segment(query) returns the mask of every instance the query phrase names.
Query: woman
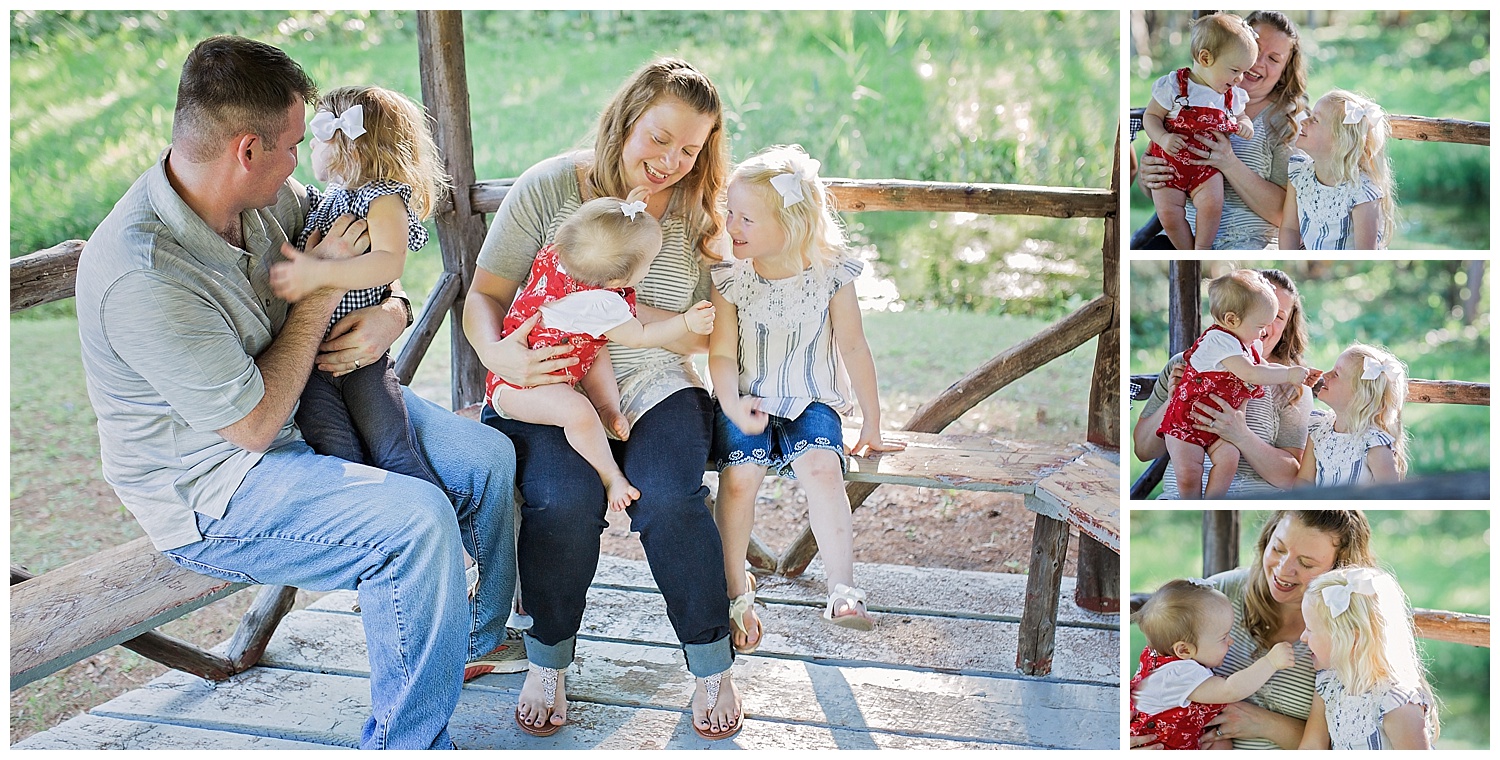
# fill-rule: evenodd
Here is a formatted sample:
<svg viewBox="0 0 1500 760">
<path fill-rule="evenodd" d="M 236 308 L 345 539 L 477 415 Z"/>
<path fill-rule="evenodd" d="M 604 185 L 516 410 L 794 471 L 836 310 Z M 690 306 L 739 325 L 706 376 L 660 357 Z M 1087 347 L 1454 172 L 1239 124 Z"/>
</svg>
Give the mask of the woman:
<svg viewBox="0 0 1500 760">
<path fill-rule="evenodd" d="M 1241 460 L 1227 495 L 1232 496 L 1288 489 L 1295 484 L 1312 410 L 1312 393 L 1303 385 L 1282 385 L 1269 388 L 1265 397 L 1247 400 L 1242 409 L 1234 409 L 1217 398 L 1219 406 L 1197 405 L 1199 428 L 1215 433 L 1241 451 Z M 1269 334 L 1262 342 L 1267 360 L 1282 364 L 1302 364 L 1307 343 L 1301 299 L 1293 281 L 1279 269 L 1258 270 L 1271 283 L 1279 306 Z M 1164 441 L 1157 433 L 1164 416 L 1171 389 L 1182 369 L 1182 354 L 1174 355 L 1164 368 L 1133 429 L 1133 451 L 1141 461 L 1150 461 L 1166 454 Z M 1178 499 L 1174 470 L 1169 463 L 1163 482 L 1163 499 Z M 1205 458 L 1205 481 L 1213 463 Z"/>
<path fill-rule="evenodd" d="M 1326 571 L 1348 565 L 1374 566 L 1376 559 L 1370 545 L 1370 526 L 1360 510 L 1313 510 L 1274 512 L 1262 526 L 1256 546 L 1260 566 L 1234 569 L 1207 579 L 1230 598 L 1236 614 L 1231 636 L 1234 641 L 1216 675 L 1227 676 L 1254 662 L 1255 655 L 1282 641 L 1293 644 L 1296 654 L 1296 665 L 1275 675 L 1247 701 L 1231 704 L 1207 725 L 1214 727 L 1204 739 L 1232 738 L 1236 749 L 1297 748 L 1311 706 L 1316 674 L 1310 653 L 1301 637 L 1305 627 L 1301 609 L 1303 594 L 1308 584 Z"/>
<path fill-rule="evenodd" d="M 563 380 L 552 372 L 576 360 L 554 358 L 568 348 L 527 350 L 525 341 L 536 317 L 502 340 L 501 322 L 536 254 L 583 201 L 600 196 L 624 197 L 634 186 L 652 189 L 646 210 L 663 223 L 663 248 L 636 290 L 641 321 L 674 318 L 710 293 L 704 260 L 717 260 L 708 247 L 724 228 L 717 201 L 728 167 L 719 95 L 708 78 L 680 59 L 659 59 L 637 70 L 601 113 L 594 148 L 547 159 L 525 172 L 506 196 L 488 232 L 465 308 L 464 329 L 484 365 L 512 384 L 527 386 Z M 694 729 L 707 738 L 725 738 L 739 729 L 742 715 L 729 671 L 733 658 L 719 535 L 707 505 L 703 474 L 711 440 L 712 402 L 686 355 L 707 351 L 707 336 L 691 335 L 667 349 L 627 349 L 611 344 L 610 354 L 631 428 L 629 440 L 612 444 L 620 466 L 642 495 L 628 509 L 697 685 L 692 704 Z M 547 735 L 566 722 L 566 699 L 560 672 L 572 663 L 587 590 L 596 569 L 607 501 L 598 475 L 568 444 L 561 429 L 502 419 L 487 405 L 481 419 L 509 435 L 517 450 L 517 484 L 524 498 L 517 555 L 523 600 L 535 623 L 524 639 L 531 667 L 518 700 L 516 720 L 528 733 Z"/>
<path fill-rule="evenodd" d="M 1219 168 L 1225 179 L 1224 209 L 1214 248 L 1237 250 L 1275 248 L 1285 199 L 1289 160 L 1297 134 L 1296 115 L 1307 111 L 1307 82 L 1297 28 L 1284 14 L 1274 11 L 1255 11 L 1245 19 L 1257 33 L 1258 59 L 1245 74 L 1240 86 L 1248 95 L 1245 113 L 1253 120 L 1254 136 L 1247 141 L 1236 136 L 1204 137 L 1208 144 L 1186 148 L 1200 158 L 1192 162 Z M 1144 155 L 1138 175 L 1144 188 L 1161 188 L 1172 171 L 1164 160 Z M 1172 247 L 1163 234 L 1146 247 Z M 1194 208 L 1188 205 L 1189 224 L 1195 223 Z"/>
</svg>

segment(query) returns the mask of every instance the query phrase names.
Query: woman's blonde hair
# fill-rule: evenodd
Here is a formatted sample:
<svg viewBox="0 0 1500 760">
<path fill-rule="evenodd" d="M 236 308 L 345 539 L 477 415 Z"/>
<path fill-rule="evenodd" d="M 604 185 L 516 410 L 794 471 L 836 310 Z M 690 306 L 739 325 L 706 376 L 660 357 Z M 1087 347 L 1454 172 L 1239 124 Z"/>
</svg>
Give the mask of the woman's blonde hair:
<svg viewBox="0 0 1500 760">
<path fill-rule="evenodd" d="M 1328 124 L 1333 137 L 1332 160 L 1326 169 L 1336 184 L 1352 183 L 1358 186 L 1362 173 L 1383 193 L 1375 202 L 1379 210 L 1380 220 L 1377 248 L 1388 248 L 1395 228 L 1395 187 L 1386 146 L 1390 136 L 1390 118 L 1374 101 L 1362 95 L 1336 88 L 1324 95 L 1319 102 L 1330 101 L 1332 116 Z M 1364 116 L 1353 123 L 1342 123 L 1350 107 L 1364 112 Z"/>
<path fill-rule="evenodd" d="M 1291 147 L 1297 138 L 1296 115 L 1308 110 L 1307 99 L 1307 75 L 1305 69 L 1300 37 L 1294 23 L 1283 13 L 1276 11 L 1255 11 L 1246 17 L 1246 23 L 1253 28 L 1263 25 L 1289 36 L 1292 43 L 1291 51 L 1286 61 L 1280 78 L 1269 95 L 1266 123 L 1272 142 Z"/>
<path fill-rule="evenodd" d="M 1263 558 L 1275 531 L 1285 519 L 1295 520 L 1303 526 L 1328 534 L 1335 548 L 1334 568 L 1350 565 L 1375 565 L 1376 557 L 1370 544 L 1371 532 L 1369 524 L 1360 510 L 1311 510 L 1301 511 L 1279 510 L 1272 513 L 1262 525 L 1256 547 L 1255 563 L 1250 569 L 1245 595 L 1244 625 L 1261 650 L 1268 650 L 1276 643 L 1272 638 L 1283 625 L 1281 608 L 1271 595 L 1264 571 Z"/>
<path fill-rule="evenodd" d="M 1348 432 L 1360 439 L 1372 428 L 1384 432 L 1394 440 L 1391 445 L 1398 475 L 1404 478 L 1409 462 L 1406 437 L 1402 420 L 1402 413 L 1407 394 L 1407 366 L 1387 350 L 1377 346 L 1356 343 L 1344 352 L 1358 359 L 1355 369 L 1359 374 L 1351 379 L 1352 392 L 1347 409 L 1348 417 L 1342 421 Z M 1365 359 L 1380 363 L 1382 367 L 1376 377 L 1369 379 L 1362 378 Z"/>
<path fill-rule="evenodd" d="M 701 257 L 716 262 L 720 257 L 709 245 L 723 231 L 723 215 L 719 205 L 728 165 L 728 147 L 724 136 L 722 104 L 717 90 L 709 78 L 681 59 L 664 57 L 644 65 L 619 89 L 601 113 L 596 130 L 592 164 L 586 171 L 584 198 L 604 196 L 626 197 L 633 188 L 627 186 L 622 172 L 623 150 L 636 123 L 648 109 L 667 99 L 679 101 L 697 113 L 713 117 L 711 129 L 697 156 L 693 169 L 675 184 L 684 194 L 683 213 L 691 229 L 701 231 L 696 247 Z"/>
<path fill-rule="evenodd" d="M 1329 664 L 1348 694 L 1359 695 L 1394 685 L 1415 686 L 1425 700 L 1425 720 L 1429 739 L 1436 739 L 1439 732 L 1438 706 L 1416 644 L 1411 609 L 1405 594 L 1391 574 L 1372 567 L 1347 567 L 1326 572 L 1309 583 L 1306 592 L 1311 602 L 1305 606 L 1317 624 L 1329 632 Z M 1325 590 L 1349 587 L 1348 607 L 1337 615 L 1332 614 Z M 1374 594 L 1357 591 L 1351 586 L 1351 574 L 1370 579 Z"/>
<path fill-rule="evenodd" d="M 618 198 L 604 197 L 588 201 L 558 227 L 554 242 L 560 262 L 568 275 L 583 283 L 599 287 L 610 287 L 610 283 L 627 281 L 644 260 L 655 255 L 662 246 L 661 226 L 654 217 L 642 210 L 629 215 L 621 210 L 626 202 Z"/>
<path fill-rule="evenodd" d="M 377 180 L 396 181 L 411 187 L 411 212 L 419 221 L 430 217 L 447 191 L 450 182 L 431 134 L 425 109 L 400 93 L 376 86 L 349 86 L 335 89 L 321 95 L 315 108 L 339 116 L 355 105 L 362 106 L 365 134 L 352 140 L 341 130 L 336 131 L 328 143 L 328 167 L 352 189 Z"/>
<path fill-rule="evenodd" d="M 818 165 L 800 145 L 777 145 L 765 149 L 739 164 L 730 176 L 730 184 L 740 183 L 760 198 L 773 213 L 785 233 L 786 241 L 783 255 L 800 270 L 804 259 L 820 279 L 829 267 L 847 251 L 846 240 L 838 218 L 833 211 L 833 199 L 817 174 Z M 788 205 L 786 198 L 771 181 L 784 176 L 790 178 L 781 182 L 794 181 L 803 198 Z"/>
<path fill-rule="evenodd" d="M 1201 646 L 1202 627 L 1209 611 L 1214 608 L 1232 612 L 1232 605 L 1226 596 L 1200 579 L 1176 579 L 1168 582 L 1159 588 L 1133 617 L 1136 625 L 1146 637 L 1152 649 L 1161 654 L 1173 654 L 1175 644 L 1185 642 L 1197 647 Z"/>
</svg>

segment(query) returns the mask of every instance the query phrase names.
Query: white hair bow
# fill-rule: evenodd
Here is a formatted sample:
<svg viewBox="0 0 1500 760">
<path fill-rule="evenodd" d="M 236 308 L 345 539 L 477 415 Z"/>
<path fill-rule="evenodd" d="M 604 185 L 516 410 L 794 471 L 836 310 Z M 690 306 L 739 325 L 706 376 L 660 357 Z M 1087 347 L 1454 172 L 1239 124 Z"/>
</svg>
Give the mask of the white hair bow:
<svg viewBox="0 0 1500 760">
<path fill-rule="evenodd" d="M 621 212 L 632 220 L 635 220 L 636 214 L 646 211 L 647 205 L 645 201 L 641 200 L 631 202 L 622 202 L 620 205 Z"/>
<path fill-rule="evenodd" d="M 338 130 L 342 130 L 348 139 L 355 140 L 366 132 L 363 123 L 363 110 L 362 105 L 355 105 L 347 109 L 341 116 L 335 116 L 328 110 L 319 110 L 310 122 L 310 127 L 315 137 L 325 142 L 330 141 Z"/>
<path fill-rule="evenodd" d="M 1399 362 L 1393 358 L 1389 360 L 1379 360 L 1366 356 L 1363 360 L 1363 370 L 1361 380 L 1368 380 L 1375 379 L 1384 374 L 1393 380 L 1401 370 Z"/>
<path fill-rule="evenodd" d="M 1331 617 L 1336 618 L 1348 609 L 1352 593 L 1374 596 L 1376 592 L 1374 580 L 1378 575 L 1374 570 L 1367 568 L 1353 568 L 1345 574 L 1346 584 L 1325 586 L 1321 591 L 1324 603 L 1328 606 Z"/>
<path fill-rule="evenodd" d="M 1352 101 L 1345 101 L 1345 114 L 1342 124 L 1358 124 L 1367 117 L 1374 119 L 1379 118 L 1382 113 L 1378 105 L 1371 103 L 1367 105 L 1359 105 Z"/>
<path fill-rule="evenodd" d="M 809 158 L 804 161 L 799 169 L 790 173 L 777 175 L 770 180 L 773 187 L 783 198 L 783 207 L 789 207 L 805 199 L 802 187 L 802 181 L 814 181 L 821 166 L 819 160 Z"/>
<path fill-rule="evenodd" d="M 1202 588 L 1213 588 L 1213 584 L 1204 578 L 1187 578 L 1186 580 L 1193 585 Z"/>
</svg>

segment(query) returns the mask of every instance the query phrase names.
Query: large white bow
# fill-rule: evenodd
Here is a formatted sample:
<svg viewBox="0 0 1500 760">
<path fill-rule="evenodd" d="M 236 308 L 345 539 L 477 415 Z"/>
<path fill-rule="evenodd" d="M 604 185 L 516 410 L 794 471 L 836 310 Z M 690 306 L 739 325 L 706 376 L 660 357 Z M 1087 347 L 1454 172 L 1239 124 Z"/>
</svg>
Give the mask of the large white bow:
<svg viewBox="0 0 1500 760">
<path fill-rule="evenodd" d="M 330 141 L 337 130 L 342 130 L 348 139 L 355 140 L 366 132 L 363 123 L 363 110 L 362 105 L 355 105 L 347 109 L 341 116 L 335 116 L 328 110 L 319 110 L 310 122 L 310 127 L 315 137 L 325 142 Z"/>
<path fill-rule="evenodd" d="M 1342 124 L 1358 124 L 1368 116 L 1373 119 L 1378 118 L 1382 112 L 1377 104 L 1361 105 L 1345 100 L 1345 114 Z"/>
<path fill-rule="evenodd" d="M 637 213 L 645 212 L 647 206 L 646 202 L 642 200 L 638 200 L 633 202 L 622 202 L 620 205 L 621 212 L 632 220 L 634 220 Z"/>
<path fill-rule="evenodd" d="M 802 181 L 814 181 L 821 166 L 820 161 L 809 158 L 802 162 L 802 166 L 796 171 L 775 176 L 770 181 L 774 189 L 782 196 L 784 208 L 804 200 L 805 196 L 802 189 Z"/>
<path fill-rule="evenodd" d="M 1363 370 L 1361 380 L 1368 380 L 1375 379 L 1385 373 L 1392 380 L 1397 376 L 1401 368 L 1399 362 L 1393 358 L 1389 360 L 1379 360 L 1366 356 L 1363 360 Z"/>
<path fill-rule="evenodd" d="M 1367 568 L 1355 568 L 1345 572 L 1346 584 L 1325 586 L 1322 590 L 1323 601 L 1328 606 L 1331 617 L 1336 618 L 1348 609 L 1352 593 L 1374 596 L 1376 592 L 1374 580 L 1378 575 L 1374 570 Z"/>
</svg>

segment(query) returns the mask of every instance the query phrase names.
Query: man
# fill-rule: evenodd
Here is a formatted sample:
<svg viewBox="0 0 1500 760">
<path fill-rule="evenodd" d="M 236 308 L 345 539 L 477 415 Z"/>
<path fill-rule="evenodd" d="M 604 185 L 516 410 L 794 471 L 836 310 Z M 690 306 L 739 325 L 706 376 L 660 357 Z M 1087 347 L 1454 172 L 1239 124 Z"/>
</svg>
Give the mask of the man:
<svg viewBox="0 0 1500 760">
<path fill-rule="evenodd" d="M 77 278 L 77 305 L 88 389 L 98 419 L 105 477 L 160 551 L 183 567 L 216 577 L 254 584 L 281 584 L 316 590 L 357 589 L 370 659 L 372 712 L 360 740 L 364 748 L 452 748 L 446 724 L 458 700 L 464 672 L 489 672 L 505 647 L 504 618 L 514 587 L 513 497 L 514 451 L 506 437 L 405 391 L 417 442 L 444 486 L 312 453 L 291 418 L 312 367 L 344 372 L 381 356 L 410 321 L 410 306 L 398 297 L 349 315 L 320 343 L 341 291 L 320 291 L 291 306 L 272 295 L 268 269 L 306 218 L 306 191 L 290 178 L 316 86 L 296 63 L 274 46 L 225 35 L 200 42 L 183 64 L 169 150 L 127 192 L 85 245 Z M 309 240 L 311 254 L 328 257 L 352 255 L 369 247 L 363 222 L 346 217 L 321 241 Z M 473 604 L 465 590 L 464 549 L 478 561 L 479 585 Z"/>
</svg>

